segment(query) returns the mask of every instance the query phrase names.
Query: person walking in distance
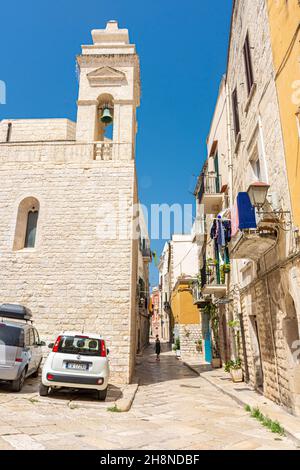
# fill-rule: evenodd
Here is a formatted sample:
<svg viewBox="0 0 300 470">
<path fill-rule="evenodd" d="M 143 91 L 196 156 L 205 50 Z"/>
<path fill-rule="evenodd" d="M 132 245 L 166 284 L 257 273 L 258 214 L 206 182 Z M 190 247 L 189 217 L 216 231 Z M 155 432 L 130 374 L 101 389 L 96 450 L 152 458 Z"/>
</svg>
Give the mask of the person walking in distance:
<svg viewBox="0 0 300 470">
<path fill-rule="evenodd" d="M 160 336 L 156 335 L 155 347 L 155 351 L 157 358 L 156 356 L 156 361 L 160 361 L 161 344 L 160 343 L 159 337 Z"/>
</svg>

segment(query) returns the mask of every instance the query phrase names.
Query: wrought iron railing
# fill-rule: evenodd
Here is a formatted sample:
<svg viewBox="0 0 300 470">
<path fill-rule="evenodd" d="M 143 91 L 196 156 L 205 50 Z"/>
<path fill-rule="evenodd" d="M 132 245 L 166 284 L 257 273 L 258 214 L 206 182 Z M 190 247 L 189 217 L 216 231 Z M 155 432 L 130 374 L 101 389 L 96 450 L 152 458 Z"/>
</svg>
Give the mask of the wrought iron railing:
<svg viewBox="0 0 300 470">
<path fill-rule="evenodd" d="M 143 247 L 141 248 L 142 256 L 145 258 L 151 258 L 152 254 L 151 256 L 151 249 L 147 247 Z"/>
<path fill-rule="evenodd" d="M 225 276 L 221 274 L 221 270 L 219 264 L 206 263 L 205 278 L 205 284 L 203 285 L 224 285 L 225 283 Z"/>
<path fill-rule="evenodd" d="M 195 283 L 192 288 L 192 293 L 194 301 L 195 302 L 199 302 L 202 298 L 201 290 L 201 286 L 197 283 Z"/>
<path fill-rule="evenodd" d="M 221 182 L 221 175 L 211 172 L 207 173 L 203 173 L 201 176 L 200 189 L 199 187 L 198 197 L 199 201 L 201 201 L 203 197 L 204 194 L 217 194 L 221 192 L 222 185 Z"/>
</svg>

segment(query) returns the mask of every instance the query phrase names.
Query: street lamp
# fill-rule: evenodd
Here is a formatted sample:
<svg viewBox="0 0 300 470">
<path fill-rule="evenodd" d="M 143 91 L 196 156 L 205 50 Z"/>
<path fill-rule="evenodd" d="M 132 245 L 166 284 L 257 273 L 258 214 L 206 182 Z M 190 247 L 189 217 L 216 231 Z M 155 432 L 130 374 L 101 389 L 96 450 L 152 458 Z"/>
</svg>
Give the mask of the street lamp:
<svg viewBox="0 0 300 470">
<path fill-rule="evenodd" d="M 263 207 L 266 201 L 267 196 L 270 185 L 266 183 L 262 182 L 255 182 L 251 184 L 250 185 L 247 192 L 249 196 L 252 205 L 258 209 L 258 211 Z"/>
</svg>

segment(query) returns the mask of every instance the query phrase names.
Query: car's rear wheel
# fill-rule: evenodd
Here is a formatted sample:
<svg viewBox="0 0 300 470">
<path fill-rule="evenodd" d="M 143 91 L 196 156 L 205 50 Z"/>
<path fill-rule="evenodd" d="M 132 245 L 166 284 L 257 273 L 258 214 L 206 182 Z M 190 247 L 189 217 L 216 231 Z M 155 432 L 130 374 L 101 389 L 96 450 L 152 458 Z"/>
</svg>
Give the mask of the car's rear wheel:
<svg viewBox="0 0 300 470">
<path fill-rule="evenodd" d="M 13 381 L 11 385 L 12 391 L 16 392 L 20 392 L 24 384 L 25 379 L 26 375 L 26 369 L 24 369 L 21 374 L 19 378 Z"/>
<path fill-rule="evenodd" d="M 105 390 L 98 390 L 97 393 L 98 400 L 103 401 L 105 401 L 107 394 L 107 389 L 108 391 L 107 387 Z"/>
<path fill-rule="evenodd" d="M 33 378 L 37 378 L 39 376 L 39 372 L 41 364 L 42 361 L 41 360 L 36 370 L 32 375 Z"/>
<path fill-rule="evenodd" d="M 42 396 L 46 396 L 48 395 L 49 387 L 44 385 L 44 384 L 41 383 L 39 389 L 39 395 Z"/>
</svg>

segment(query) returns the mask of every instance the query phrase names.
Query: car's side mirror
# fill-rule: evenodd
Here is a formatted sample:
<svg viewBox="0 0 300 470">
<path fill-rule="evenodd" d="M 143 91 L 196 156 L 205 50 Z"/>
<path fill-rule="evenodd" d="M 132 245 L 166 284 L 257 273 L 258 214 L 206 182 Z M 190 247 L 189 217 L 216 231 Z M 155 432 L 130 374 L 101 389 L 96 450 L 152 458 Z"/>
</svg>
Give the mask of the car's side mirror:
<svg viewBox="0 0 300 470">
<path fill-rule="evenodd" d="M 107 355 L 109 355 L 110 351 L 111 350 L 107 349 Z"/>
<path fill-rule="evenodd" d="M 53 349 L 54 345 L 54 343 L 49 343 L 48 346 L 49 349 Z"/>
</svg>

